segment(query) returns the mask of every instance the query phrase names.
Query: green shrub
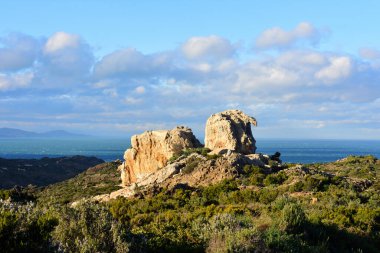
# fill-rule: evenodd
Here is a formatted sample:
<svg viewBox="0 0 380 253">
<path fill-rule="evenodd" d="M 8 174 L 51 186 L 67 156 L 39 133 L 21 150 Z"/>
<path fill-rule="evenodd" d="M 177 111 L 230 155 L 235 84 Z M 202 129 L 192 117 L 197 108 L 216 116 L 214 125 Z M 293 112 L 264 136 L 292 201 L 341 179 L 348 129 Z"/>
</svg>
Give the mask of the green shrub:
<svg viewBox="0 0 380 253">
<path fill-rule="evenodd" d="M 324 186 L 328 185 L 328 184 L 330 181 L 328 177 L 320 175 L 307 175 L 305 179 L 303 181 L 303 190 L 306 191 L 319 191 L 324 190 Z"/>
<path fill-rule="evenodd" d="M 207 148 L 202 147 L 200 148 L 192 148 L 183 150 L 181 154 L 182 155 L 186 156 L 186 157 L 193 153 L 196 153 L 201 155 L 205 157 L 207 156 L 207 155 L 211 150 Z"/>
<path fill-rule="evenodd" d="M 296 182 L 290 186 L 289 190 L 291 191 L 289 192 L 301 192 L 304 186 L 303 182 L 302 181 L 298 181 Z"/>
<path fill-rule="evenodd" d="M 198 165 L 199 164 L 199 160 L 198 159 L 194 159 L 194 160 L 188 162 L 182 170 L 182 173 L 187 174 L 189 174 L 194 171 L 194 170 Z"/>
<path fill-rule="evenodd" d="M 10 196 L 10 191 L 8 190 L 4 190 L 0 189 L 0 199 L 5 200 L 7 200 Z"/>
<path fill-rule="evenodd" d="M 296 203 L 296 199 L 292 198 L 289 196 L 285 195 L 285 196 L 278 197 L 274 202 L 272 202 L 271 206 L 272 206 L 274 211 L 282 211 L 286 205 L 294 203 Z"/>
<path fill-rule="evenodd" d="M 57 224 L 57 219 L 45 210 L 39 210 L 31 203 L 24 204 L 16 203 L 11 203 L 7 204 L 0 204 L 0 245 L 9 252 L 52 252 L 55 246 L 51 244 L 51 233 Z"/>
<path fill-rule="evenodd" d="M 268 187 L 261 190 L 260 193 L 259 199 L 260 203 L 267 204 L 268 204 L 275 200 L 278 195 L 278 190 L 276 188 Z"/>
<path fill-rule="evenodd" d="M 13 241 L 14 235 L 15 230 L 17 225 L 17 220 L 16 215 L 11 212 L 12 211 L 2 210 L 0 213 L 0 243 L 2 248 L 5 249 L 13 249 L 15 242 Z"/>
<path fill-rule="evenodd" d="M 269 174 L 263 181 L 264 185 L 268 186 L 274 184 L 282 184 L 287 178 L 286 174 L 282 172 L 277 172 L 279 173 Z"/>
<path fill-rule="evenodd" d="M 243 168 L 243 173 L 246 174 L 260 174 L 264 173 L 264 169 L 260 167 L 253 165 L 245 165 Z"/>
<path fill-rule="evenodd" d="M 222 156 L 217 154 L 213 154 L 211 155 L 207 154 L 206 158 L 207 156 L 207 160 L 213 160 L 218 158 Z"/>
<path fill-rule="evenodd" d="M 206 187 L 202 189 L 202 197 L 204 205 L 208 205 L 214 203 L 214 204 L 218 203 L 219 197 L 222 193 L 227 193 L 229 192 L 238 190 L 237 184 L 235 180 L 223 180 L 223 181 L 217 184 Z"/>
<path fill-rule="evenodd" d="M 284 226 L 285 230 L 290 231 L 300 231 L 303 227 L 306 222 L 306 217 L 302 207 L 299 204 L 295 203 L 287 203 L 283 208 L 281 214 L 281 222 L 282 226 Z"/>
<path fill-rule="evenodd" d="M 60 249 L 61 249 L 65 252 L 112 252 L 128 252 L 128 244 L 125 238 L 126 233 L 112 218 L 112 216 L 108 209 L 102 205 L 86 202 L 84 203 L 80 203 L 76 208 L 66 208 L 61 214 L 59 218 L 59 224 L 54 232 L 54 238 Z"/>
</svg>

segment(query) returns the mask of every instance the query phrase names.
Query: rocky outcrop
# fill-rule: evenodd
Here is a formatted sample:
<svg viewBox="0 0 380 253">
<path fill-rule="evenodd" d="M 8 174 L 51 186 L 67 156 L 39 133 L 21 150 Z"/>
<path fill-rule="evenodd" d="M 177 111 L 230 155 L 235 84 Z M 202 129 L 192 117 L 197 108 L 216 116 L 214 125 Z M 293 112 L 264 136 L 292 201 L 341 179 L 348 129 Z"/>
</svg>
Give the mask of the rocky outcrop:
<svg viewBox="0 0 380 253">
<path fill-rule="evenodd" d="M 243 154 L 232 152 L 211 159 L 209 157 L 194 153 L 187 156 L 183 155 L 178 158 L 173 162 L 130 185 L 121 189 L 108 194 L 98 195 L 92 199 L 99 201 L 106 201 L 120 197 L 127 197 L 125 198 L 135 197 L 142 193 L 144 194 L 151 194 L 158 190 L 158 192 L 163 189 L 171 190 L 177 188 L 178 186 L 194 188 L 195 187 L 212 185 L 225 179 L 230 179 L 239 177 L 244 172 L 242 168 L 246 165 L 253 165 L 261 167 L 267 166 L 267 158 L 260 154 L 243 155 Z"/>
<path fill-rule="evenodd" d="M 176 127 L 175 129 L 169 130 L 147 131 L 139 135 L 134 135 L 131 139 L 131 148 L 126 151 L 124 155 L 125 162 L 118 168 L 121 170 L 122 185 L 126 186 L 139 181 L 151 174 L 164 167 L 170 158 L 181 153 L 184 149 L 200 147 L 200 143 L 193 134 L 191 129 L 186 127 Z"/>
<path fill-rule="evenodd" d="M 249 116 L 239 110 L 229 110 L 212 115 L 207 121 L 205 132 L 205 147 L 206 147 L 212 150 L 217 150 L 219 151 L 225 149 L 229 150 L 233 150 L 239 153 L 248 154 L 255 153 L 256 149 L 255 145 L 256 141 L 252 135 L 251 124 L 255 126 L 257 125 L 255 118 Z"/>
</svg>

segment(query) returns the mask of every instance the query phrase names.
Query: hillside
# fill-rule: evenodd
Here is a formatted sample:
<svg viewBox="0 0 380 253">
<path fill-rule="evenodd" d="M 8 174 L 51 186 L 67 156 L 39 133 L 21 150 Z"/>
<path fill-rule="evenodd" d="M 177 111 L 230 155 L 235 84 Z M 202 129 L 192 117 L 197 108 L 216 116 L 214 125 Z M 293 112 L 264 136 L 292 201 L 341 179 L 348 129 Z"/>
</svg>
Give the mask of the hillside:
<svg viewBox="0 0 380 253">
<path fill-rule="evenodd" d="M 11 188 L 17 185 L 20 186 L 26 186 L 30 184 L 37 186 L 44 186 L 68 179 L 82 172 L 88 168 L 104 162 L 104 161 L 95 157 L 74 156 L 72 157 L 46 158 L 38 159 L 6 159 L 0 158 L 0 188 Z"/>
<path fill-rule="evenodd" d="M 195 252 L 380 252 L 380 161 L 374 156 L 350 156 L 335 162 L 315 164 L 283 164 L 279 151 L 272 155 L 256 154 L 256 141 L 252 134 L 251 126 L 258 124 L 254 118 L 238 110 L 229 110 L 210 115 L 206 123 L 204 147 L 189 128 L 181 125 L 169 130 L 150 130 L 131 137 L 131 146 L 124 152 L 124 160 L 99 164 L 70 179 L 41 188 L 29 187 L 0 191 L 0 243 L 10 252 Z"/>
<path fill-rule="evenodd" d="M 90 168 L 70 179 L 47 186 L 38 194 L 38 201 L 42 204 L 66 204 L 86 198 L 92 197 L 97 195 L 111 192 L 120 189 L 120 174 L 117 170 L 118 162 L 108 162 L 106 163 L 102 163 Z"/>
<path fill-rule="evenodd" d="M 190 187 L 180 184 L 170 189 L 157 187 L 150 191 L 137 189 L 135 196 L 130 199 L 120 198 L 104 203 L 91 200 L 92 196 L 112 191 L 119 188 L 120 181 L 117 169 L 117 163 L 105 163 L 94 167 L 69 180 L 49 186 L 34 195 L 38 200 L 33 212 L 44 213 L 44 224 L 54 224 L 40 229 L 41 233 L 58 245 L 69 243 L 65 246 L 66 252 L 78 252 L 83 247 L 96 248 L 98 252 L 141 252 L 380 252 L 380 160 L 371 156 L 364 157 L 349 157 L 333 163 L 303 165 L 295 164 L 281 164 L 274 160 L 268 160 L 269 167 L 245 166 L 237 173 L 228 173 L 229 177 L 204 186 Z M 87 201 L 77 203 L 75 209 L 67 209 L 64 205 L 87 197 Z M 208 161 L 216 161 L 222 157 L 209 157 Z M 80 244 L 70 243 L 76 237 Z"/>
</svg>

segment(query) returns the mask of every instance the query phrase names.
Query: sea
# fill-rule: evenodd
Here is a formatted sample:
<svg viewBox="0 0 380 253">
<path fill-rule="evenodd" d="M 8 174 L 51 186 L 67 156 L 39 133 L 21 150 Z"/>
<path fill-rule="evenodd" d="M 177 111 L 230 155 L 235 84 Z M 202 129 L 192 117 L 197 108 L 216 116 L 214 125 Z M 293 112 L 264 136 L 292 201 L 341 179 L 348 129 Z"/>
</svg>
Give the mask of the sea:
<svg viewBox="0 0 380 253">
<path fill-rule="evenodd" d="M 112 161 L 118 159 L 122 159 L 124 151 L 130 146 L 130 139 L 110 138 L 86 138 L 64 139 L 43 139 L 29 138 L 27 139 L 0 139 L 0 158 L 36 159 L 46 157 L 55 157 L 81 155 L 98 157 L 106 161 Z M 366 155 L 370 154 L 380 158 L 380 140 L 310 140 L 280 139 L 256 139 L 257 153 L 272 154 L 280 151 L 283 162 L 294 163 L 320 163 L 334 161 L 345 157 L 349 155 Z"/>
</svg>

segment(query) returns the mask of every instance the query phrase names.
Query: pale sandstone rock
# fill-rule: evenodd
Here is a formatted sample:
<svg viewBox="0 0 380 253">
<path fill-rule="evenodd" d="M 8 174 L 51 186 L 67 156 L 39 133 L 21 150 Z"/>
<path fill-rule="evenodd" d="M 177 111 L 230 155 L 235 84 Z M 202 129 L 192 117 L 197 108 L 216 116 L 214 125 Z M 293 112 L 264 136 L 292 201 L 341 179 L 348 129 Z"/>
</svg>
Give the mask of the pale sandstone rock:
<svg viewBox="0 0 380 253">
<path fill-rule="evenodd" d="M 161 183 L 167 179 L 172 177 L 176 175 L 181 172 L 181 169 L 185 167 L 189 162 L 195 160 L 204 161 L 207 159 L 204 157 L 196 153 L 193 153 L 186 157 L 182 157 L 182 159 L 180 158 L 174 162 L 156 171 L 142 179 L 137 183 L 138 187 L 143 187 L 156 184 L 160 184 Z"/>
<path fill-rule="evenodd" d="M 128 198 L 133 197 L 140 192 L 144 192 L 149 193 L 157 187 L 160 189 L 164 188 L 169 190 L 181 185 L 185 185 L 190 187 L 207 186 L 218 182 L 224 179 L 229 179 L 238 177 L 245 165 L 254 165 L 264 167 L 267 160 L 262 154 L 255 154 L 245 155 L 235 152 L 231 152 L 229 155 L 225 154 L 215 159 L 208 159 L 200 154 L 194 153 L 187 156 L 182 156 L 166 166 L 148 175 L 137 182 L 121 189 L 105 195 L 96 196 L 95 199 L 102 202 L 119 197 L 124 197 Z M 190 171 L 186 170 L 186 165 L 197 163 L 196 166 Z"/>
<path fill-rule="evenodd" d="M 213 115 L 207 120 L 205 132 L 205 147 L 206 147 L 212 150 L 218 149 L 219 150 L 225 149 L 229 150 L 233 150 L 240 153 L 246 154 L 250 154 L 255 153 L 256 147 L 255 145 L 256 141 L 252 135 L 251 124 L 257 127 L 257 123 L 254 118 L 247 115 L 239 110 L 228 110 Z"/>
<path fill-rule="evenodd" d="M 175 129 L 169 130 L 147 131 L 142 134 L 133 136 L 131 140 L 131 148 L 126 151 L 124 155 L 125 162 L 118 168 L 121 170 L 122 185 L 126 186 L 139 181 L 158 170 L 166 165 L 169 159 L 174 155 L 178 155 L 183 149 L 201 147 L 200 143 L 193 134 L 191 129 L 186 127 L 176 127 Z"/>
</svg>

